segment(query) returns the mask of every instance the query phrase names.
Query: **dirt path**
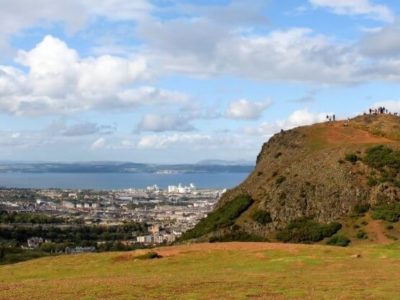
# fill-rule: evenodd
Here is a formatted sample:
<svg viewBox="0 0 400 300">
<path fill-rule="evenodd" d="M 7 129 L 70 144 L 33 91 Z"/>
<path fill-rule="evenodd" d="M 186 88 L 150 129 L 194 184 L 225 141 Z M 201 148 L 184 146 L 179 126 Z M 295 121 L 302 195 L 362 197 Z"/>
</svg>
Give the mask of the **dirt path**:
<svg viewBox="0 0 400 300">
<path fill-rule="evenodd" d="M 390 241 L 386 236 L 384 233 L 383 225 L 381 221 L 375 220 L 371 220 L 373 221 L 370 221 L 367 227 L 369 234 L 373 234 L 375 239 L 375 242 L 379 244 L 385 244 L 390 243 Z"/>
<path fill-rule="evenodd" d="M 332 144 L 341 144 L 345 143 L 356 144 L 362 144 L 383 143 L 390 143 L 392 140 L 382 137 L 373 135 L 367 131 L 359 129 L 352 127 L 344 127 L 344 121 L 339 121 L 337 122 L 328 124 L 327 132 L 326 133 L 327 141 Z"/>
</svg>

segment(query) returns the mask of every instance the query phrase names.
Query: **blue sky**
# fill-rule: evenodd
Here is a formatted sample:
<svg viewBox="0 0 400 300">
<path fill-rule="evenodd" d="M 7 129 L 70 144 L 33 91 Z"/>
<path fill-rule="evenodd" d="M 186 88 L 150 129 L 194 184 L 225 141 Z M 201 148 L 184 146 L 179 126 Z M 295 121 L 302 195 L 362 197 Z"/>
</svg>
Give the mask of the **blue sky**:
<svg viewBox="0 0 400 300">
<path fill-rule="evenodd" d="M 342 119 L 365 112 L 369 107 L 385 104 L 392 111 L 400 111 L 400 22 L 398 17 L 400 5 L 397 1 L 362 0 L 230 1 L 71 0 L 66 2 L 45 0 L 0 0 L 0 132 L 0 160 L 51 161 L 92 161 L 97 160 L 166 163 L 190 163 L 205 159 L 254 160 L 262 144 L 279 130 L 323 121 L 327 113 L 334 113 Z"/>
</svg>

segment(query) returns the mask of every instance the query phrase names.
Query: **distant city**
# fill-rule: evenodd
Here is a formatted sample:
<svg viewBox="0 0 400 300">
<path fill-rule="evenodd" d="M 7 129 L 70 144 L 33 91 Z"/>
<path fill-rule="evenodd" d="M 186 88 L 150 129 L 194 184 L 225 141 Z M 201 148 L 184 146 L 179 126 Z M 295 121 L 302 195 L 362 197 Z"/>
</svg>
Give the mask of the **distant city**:
<svg viewBox="0 0 400 300">
<path fill-rule="evenodd" d="M 171 244 L 186 231 L 194 227 L 197 222 L 206 216 L 212 210 L 225 189 L 198 189 L 193 183 L 186 186 L 181 184 L 175 185 L 170 185 L 164 190 L 154 184 L 143 189 L 128 188 L 105 191 L 61 189 L 24 189 L 6 188 L 0 189 L 0 211 L 3 215 L 0 227 L 0 239 L 4 241 L 13 242 L 13 246 L 29 249 L 40 249 L 49 245 L 56 247 L 58 242 L 64 245 L 69 241 L 68 247 L 63 248 L 57 247 L 58 251 L 69 253 L 95 251 L 103 244 L 111 242 L 121 244 L 128 247 L 144 247 L 159 244 Z M 56 231 L 65 235 L 63 231 L 74 230 L 78 228 L 92 228 L 85 231 L 95 228 L 123 228 L 123 238 L 110 238 L 104 235 L 87 238 L 80 237 L 77 243 L 76 238 L 60 241 L 57 233 L 53 241 L 49 232 Z M 9 233 L 23 230 L 38 235 L 8 238 Z M 125 225 L 140 224 L 129 231 Z M 46 216 L 47 218 L 38 218 L 34 216 Z M 32 219 L 27 219 L 27 214 Z"/>
</svg>

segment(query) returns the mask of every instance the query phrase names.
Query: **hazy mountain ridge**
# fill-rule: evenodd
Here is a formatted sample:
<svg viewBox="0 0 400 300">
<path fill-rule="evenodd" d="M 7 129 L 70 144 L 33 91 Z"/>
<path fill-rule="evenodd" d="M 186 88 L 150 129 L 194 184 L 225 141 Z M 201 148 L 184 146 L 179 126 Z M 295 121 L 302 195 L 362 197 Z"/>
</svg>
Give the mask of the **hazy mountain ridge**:
<svg viewBox="0 0 400 300">
<path fill-rule="evenodd" d="M 226 173 L 249 173 L 254 167 L 254 165 L 216 164 L 177 164 L 173 165 L 153 164 L 122 162 L 96 162 L 74 163 L 40 162 L 0 162 L 0 173 L 12 172 L 19 173 Z"/>
</svg>

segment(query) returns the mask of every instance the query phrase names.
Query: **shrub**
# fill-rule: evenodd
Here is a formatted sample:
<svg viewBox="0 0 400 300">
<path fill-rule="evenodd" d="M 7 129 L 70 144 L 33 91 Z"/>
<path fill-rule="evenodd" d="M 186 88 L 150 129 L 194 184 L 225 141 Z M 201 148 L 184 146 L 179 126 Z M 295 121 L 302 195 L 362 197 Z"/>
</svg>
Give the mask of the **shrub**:
<svg viewBox="0 0 400 300">
<path fill-rule="evenodd" d="M 355 214 L 359 215 L 363 215 L 370 209 L 370 205 L 368 204 L 356 204 L 353 209 Z"/>
<path fill-rule="evenodd" d="M 390 205 L 388 204 L 382 204 L 374 207 L 372 213 L 372 217 L 375 219 L 384 220 L 390 222 L 395 222 L 399 221 L 400 217 L 400 203 Z"/>
<path fill-rule="evenodd" d="M 350 240 L 346 237 L 342 235 L 337 234 L 330 238 L 327 243 L 329 245 L 345 247 L 350 243 Z"/>
<path fill-rule="evenodd" d="M 372 187 L 377 185 L 378 183 L 378 181 L 373 177 L 368 177 L 368 181 L 367 182 L 368 186 Z"/>
<path fill-rule="evenodd" d="M 249 208 L 253 201 L 249 195 L 239 195 L 232 200 L 226 203 L 212 212 L 205 218 L 201 220 L 194 228 L 184 233 L 181 239 L 182 240 L 192 239 L 200 237 L 213 231 L 233 225 L 234 221 L 245 211 Z"/>
<path fill-rule="evenodd" d="M 266 225 L 267 223 L 271 223 L 272 221 L 272 219 L 270 213 L 266 211 L 262 210 L 256 210 L 251 216 L 253 220 L 262 225 Z"/>
<path fill-rule="evenodd" d="M 394 229 L 394 226 L 392 225 L 388 225 L 387 224 L 386 229 L 390 230 Z"/>
<path fill-rule="evenodd" d="M 375 146 L 367 149 L 366 154 L 364 161 L 370 166 L 376 169 L 381 170 L 385 167 L 394 168 L 392 169 L 400 170 L 400 151 L 394 151 L 388 147 L 381 145 Z"/>
<path fill-rule="evenodd" d="M 356 235 L 357 238 L 360 239 L 366 239 L 368 237 L 366 232 L 362 230 L 359 230 Z"/>
<path fill-rule="evenodd" d="M 276 180 L 276 184 L 279 185 L 285 181 L 286 179 L 286 177 L 284 176 L 279 176 Z"/>
<path fill-rule="evenodd" d="M 364 220 L 360 223 L 365 226 L 368 225 L 368 222 Z"/>
<path fill-rule="evenodd" d="M 355 163 L 358 161 L 358 156 L 356 154 L 352 153 L 349 153 L 345 155 L 345 160 L 350 162 L 354 164 Z"/>
<path fill-rule="evenodd" d="M 142 255 L 136 257 L 134 258 L 144 260 L 151 259 L 156 259 L 161 258 L 163 257 L 156 252 L 152 251 L 151 251 L 149 252 L 148 252 Z"/>
<path fill-rule="evenodd" d="M 309 218 L 302 218 L 292 222 L 288 225 L 286 229 L 279 231 L 276 236 L 277 239 L 283 242 L 307 243 L 319 241 L 327 237 L 331 236 L 341 229 L 342 225 L 335 222 L 327 224 L 321 224 Z"/>
</svg>

